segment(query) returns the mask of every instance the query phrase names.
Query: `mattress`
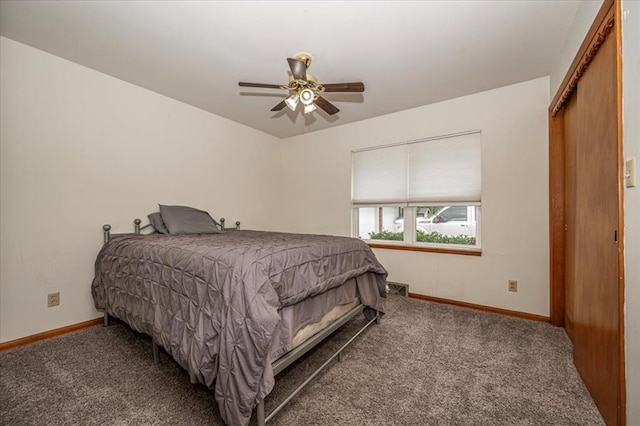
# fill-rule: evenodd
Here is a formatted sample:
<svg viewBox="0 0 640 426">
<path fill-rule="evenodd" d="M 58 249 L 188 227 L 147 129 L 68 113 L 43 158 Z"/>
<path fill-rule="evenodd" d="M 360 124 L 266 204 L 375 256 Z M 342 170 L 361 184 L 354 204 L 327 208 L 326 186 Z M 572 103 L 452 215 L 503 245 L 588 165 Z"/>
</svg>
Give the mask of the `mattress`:
<svg viewBox="0 0 640 426">
<path fill-rule="evenodd" d="M 296 333 L 293 339 L 293 346 L 294 348 L 303 343 L 311 337 L 325 328 L 342 316 L 346 314 L 358 304 L 358 300 L 356 300 L 348 303 L 336 306 L 326 314 L 317 322 L 309 324 Z"/>
<path fill-rule="evenodd" d="M 273 347 L 270 353 L 272 361 L 297 346 L 325 327 L 331 322 L 355 306 L 359 300 L 357 293 L 357 280 L 354 278 L 349 280 L 341 286 L 337 287 L 319 295 L 314 296 L 280 310 L 280 315 L 282 322 Z"/>
</svg>

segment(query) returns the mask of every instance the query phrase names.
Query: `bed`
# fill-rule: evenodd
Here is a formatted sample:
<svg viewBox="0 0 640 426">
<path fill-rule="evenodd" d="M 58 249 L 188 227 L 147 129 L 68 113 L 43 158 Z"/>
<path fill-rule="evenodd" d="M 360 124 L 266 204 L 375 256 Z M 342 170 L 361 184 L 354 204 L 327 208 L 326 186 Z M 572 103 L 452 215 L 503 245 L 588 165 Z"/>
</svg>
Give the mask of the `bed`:
<svg viewBox="0 0 640 426">
<path fill-rule="evenodd" d="M 368 320 L 358 335 L 383 314 L 387 272 L 364 242 L 355 238 L 239 230 L 239 223 L 231 230 L 225 229 L 223 221 L 218 233 L 181 235 L 141 234 L 140 220 L 136 220 L 134 234 L 111 235 L 109 225 L 104 225 L 105 243 L 97 257 L 92 292 L 96 308 L 105 313 L 105 325 L 109 316 L 117 318 L 136 330 L 152 337 L 155 354 L 160 346 L 187 371 L 192 382 L 199 382 L 214 390 L 222 419 L 229 425 L 246 425 L 256 407 L 258 424 L 263 425 L 308 382 L 318 371 L 268 416 L 264 414 L 264 399 L 274 386 L 274 376 L 351 318 L 363 313 Z M 345 344 L 321 368 L 325 367 L 333 358 L 340 357 Z"/>
</svg>

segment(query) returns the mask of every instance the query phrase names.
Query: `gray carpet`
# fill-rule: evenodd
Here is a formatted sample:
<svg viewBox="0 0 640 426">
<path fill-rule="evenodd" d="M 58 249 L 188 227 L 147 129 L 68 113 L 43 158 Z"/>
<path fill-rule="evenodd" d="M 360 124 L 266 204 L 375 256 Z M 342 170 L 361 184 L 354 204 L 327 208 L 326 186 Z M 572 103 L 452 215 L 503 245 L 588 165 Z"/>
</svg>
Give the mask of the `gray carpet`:
<svg viewBox="0 0 640 426">
<path fill-rule="evenodd" d="M 602 425 L 603 421 L 571 361 L 571 344 L 564 331 L 546 324 L 390 295 L 387 306 L 388 312 L 381 325 L 373 325 L 346 350 L 342 362 L 335 362 L 274 418 L 270 425 Z M 162 352 L 160 365 L 154 365 L 150 339 L 120 325 L 95 327 L 72 334 L 0 353 L 0 416 L 2 425 L 222 425 L 212 392 L 200 385 L 191 385 L 185 372 Z M 305 378 L 308 373 L 325 360 L 330 351 L 348 339 L 359 319 L 344 327 L 323 344 L 278 377 L 274 391 L 267 399 L 268 412 Z"/>
</svg>

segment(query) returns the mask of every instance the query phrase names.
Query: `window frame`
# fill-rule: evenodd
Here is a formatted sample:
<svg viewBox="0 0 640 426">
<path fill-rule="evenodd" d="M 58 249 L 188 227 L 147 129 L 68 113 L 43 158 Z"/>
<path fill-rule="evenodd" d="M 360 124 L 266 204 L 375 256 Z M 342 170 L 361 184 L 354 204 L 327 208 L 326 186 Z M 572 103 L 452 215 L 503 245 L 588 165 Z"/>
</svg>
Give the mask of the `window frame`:
<svg viewBox="0 0 640 426">
<path fill-rule="evenodd" d="M 472 203 L 464 206 L 474 206 L 476 209 L 475 213 L 476 229 L 476 244 L 472 245 L 420 242 L 417 241 L 417 217 L 416 213 L 419 206 L 415 205 L 405 206 L 398 206 L 403 208 L 403 241 L 390 240 L 368 239 L 360 238 L 359 233 L 359 208 L 364 207 L 374 208 L 391 207 L 387 205 L 366 205 L 352 206 L 352 237 L 363 239 L 370 247 L 377 248 L 394 249 L 399 250 L 433 252 L 440 253 L 471 255 L 480 256 L 482 251 L 481 238 L 482 220 L 481 203 Z M 459 203 L 441 203 L 433 204 L 429 206 L 443 207 L 448 206 L 463 205 Z"/>
</svg>

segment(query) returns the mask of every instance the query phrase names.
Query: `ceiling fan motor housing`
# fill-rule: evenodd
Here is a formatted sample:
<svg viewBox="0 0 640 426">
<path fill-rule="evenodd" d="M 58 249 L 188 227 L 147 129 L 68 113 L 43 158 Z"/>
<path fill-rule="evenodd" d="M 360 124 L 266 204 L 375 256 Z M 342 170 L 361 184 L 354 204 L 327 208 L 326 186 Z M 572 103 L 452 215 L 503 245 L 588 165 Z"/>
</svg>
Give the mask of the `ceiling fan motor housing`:
<svg viewBox="0 0 640 426">
<path fill-rule="evenodd" d="M 306 67 L 309 68 L 313 59 L 313 57 L 310 53 L 304 52 L 299 52 L 294 55 L 295 59 L 299 60 L 305 63 Z"/>
</svg>

